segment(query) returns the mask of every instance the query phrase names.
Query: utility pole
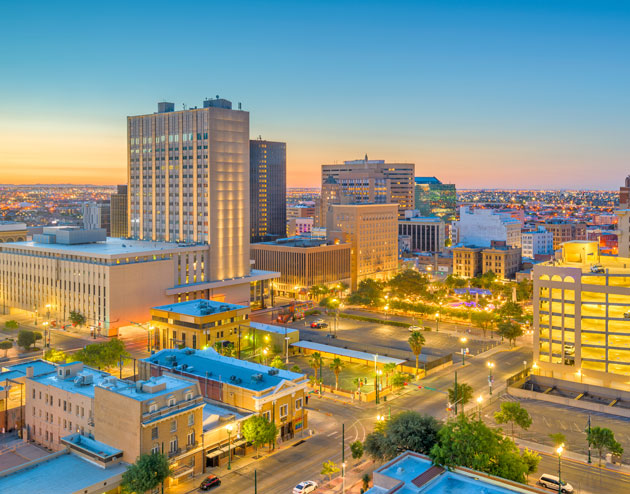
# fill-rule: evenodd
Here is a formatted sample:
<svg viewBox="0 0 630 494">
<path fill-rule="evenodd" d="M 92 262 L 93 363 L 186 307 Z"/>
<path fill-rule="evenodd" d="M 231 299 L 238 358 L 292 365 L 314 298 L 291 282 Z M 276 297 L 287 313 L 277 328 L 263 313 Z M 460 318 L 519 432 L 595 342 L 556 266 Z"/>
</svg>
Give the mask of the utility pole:
<svg viewBox="0 0 630 494">
<path fill-rule="evenodd" d="M 588 464 L 591 464 L 591 443 L 590 439 L 591 435 L 591 416 L 589 413 L 588 418 L 587 434 L 588 444 Z"/>
<path fill-rule="evenodd" d="M 457 371 L 455 371 L 454 376 L 454 411 L 456 417 L 457 415 L 457 406 L 458 398 L 457 379 Z"/>
<path fill-rule="evenodd" d="M 257 470 L 254 470 L 254 494 L 257 494 Z"/>
<path fill-rule="evenodd" d="M 346 462 L 345 461 L 345 423 L 342 423 L 342 463 Z"/>
</svg>

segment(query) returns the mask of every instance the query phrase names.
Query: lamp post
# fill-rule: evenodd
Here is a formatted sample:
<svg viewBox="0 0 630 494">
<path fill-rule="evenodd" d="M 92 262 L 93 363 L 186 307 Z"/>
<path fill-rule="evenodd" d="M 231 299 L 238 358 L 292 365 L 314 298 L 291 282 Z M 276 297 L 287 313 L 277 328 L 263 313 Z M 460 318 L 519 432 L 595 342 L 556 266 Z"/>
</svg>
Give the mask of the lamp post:
<svg viewBox="0 0 630 494">
<path fill-rule="evenodd" d="M 44 321 L 42 324 L 43 328 L 44 326 L 43 344 L 44 343 L 43 347 L 43 351 L 45 354 L 45 349 L 47 345 L 47 339 L 48 323 L 49 325 L 48 321 Z"/>
<path fill-rule="evenodd" d="M 439 332 L 439 328 L 440 314 L 438 311 L 435 316 L 436 322 L 436 332 Z"/>
<path fill-rule="evenodd" d="M 560 494 L 562 491 L 561 470 L 561 455 L 563 451 L 563 445 L 560 445 L 556 450 L 556 452 L 558 456 L 558 492 Z"/>
<path fill-rule="evenodd" d="M 345 494 L 345 474 L 346 464 L 344 461 L 342 464 L 342 494 Z"/>
<path fill-rule="evenodd" d="M 382 371 L 378 368 L 375 374 L 375 380 L 376 400 L 376 401 L 377 406 L 380 402 L 379 395 L 380 395 L 379 391 L 380 385 L 380 376 L 382 375 Z"/>
<path fill-rule="evenodd" d="M 489 391 L 490 397 L 492 394 L 492 390 L 493 378 L 492 371 L 495 365 L 493 362 L 488 362 L 487 365 L 489 369 L 488 381 L 489 387 Z"/>
<path fill-rule="evenodd" d="M 588 448 L 588 464 L 591 464 L 591 443 L 590 439 L 591 435 L 591 417 L 589 413 L 588 418 L 587 430 Z"/>
<path fill-rule="evenodd" d="M 478 408 L 478 413 L 479 421 L 481 421 L 481 406 L 483 399 L 481 395 L 477 398 Z"/>
<path fill-rule="evenodd" d="M 267 348 L 265 348 L 263 349 L 264 361 L 265 366 L 267 363 L 267 356 L 268 352 Z"/>
<path fill-rule="evenodd" d="M 232 424 L 227 424 L 226 429 L 228 433 L 228 465 L 227 469 L 231 471 L 231 433 L 233 429 L 233 428 Z"/>
<path fill-rule="evenodd" d="M 462 366 L 466 365 L 465 364 L 465 358 L 466 350 L 465 345 L 467 341 L 467 339 L 466 337 L 462 337 L 461 336 L 460 341 L 462 344 Z"/>
</svg>

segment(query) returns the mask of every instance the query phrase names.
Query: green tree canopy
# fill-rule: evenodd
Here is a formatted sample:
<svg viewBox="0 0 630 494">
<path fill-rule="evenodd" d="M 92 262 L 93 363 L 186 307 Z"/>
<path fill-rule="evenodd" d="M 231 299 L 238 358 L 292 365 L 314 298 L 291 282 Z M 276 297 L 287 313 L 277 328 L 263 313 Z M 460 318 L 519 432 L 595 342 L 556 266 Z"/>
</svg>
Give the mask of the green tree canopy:
<svg viewBox="0 0 630 494">
<path fill-rule="evenodd" d="M 3 350 L 4 350 L 4 359 L 5 357 L 6 359 L 8 350 L 10 350 L 13 346 L 13 342 L 9 340 L 2 340 L 4 341 L 0 341 L 0 349 Z"/>
<path fill-rule="evenodd" d="M 86 322 L 86 318 L 84 315 L 77 311 L 70 311 L 69 318 L 73 325 L 77 326 L 81 326 L 85 324 Z"/>
<path fill-rule="evenodd" d="M 123 341 L 116 339 L 112 339 L 106 342 L 92 344 L 86 346 L 77 352 L 72 356 L 73 360 L 82 362 L 88 366 L 107 370 L 119 365 L 120 361 L 126 361 L 130 356 L 126 350 Z"/>
<path fill-rule="evenodd" d="M 521 318 L 523 314 L 523 310 L 521 306 L 517 303 L 512 301 L 507 301 L 497 310 L 501 318 L 512 318 L 517 319 Z"/>
<path fill-rule="evenodd" d="M 331 479 L 334 474 L 339 472 L 340 468 L 331 460 L 324 462 L 322 466 L 321 474 L 328 477 L 330 481 Z"/>
<path fill-rule="evenodd" d="M 521 452 L 521 457 L 527 468 L 526 475 L 527 479 L 529 475 L 536 472 L 541 459 L 539 454 L 526 448 Z"/>
<path fill-rule="evenodd" d="M 53 348 L 51 348 L 46 351 L 44 355 L 44 359 L 50 362 L 57 363 L 63 363 L 68 359 L 68 355 L 64 351 Z"/>
<path fill-rule="evenodd" d="M 18 346 L 22 347 L 26 351 L 30 349 L 34 345 L 37 340 L 42 338 L 41 333 L 27 330 L 20 330 L 18 333 L 17 342 Z"/>
<path fill-rule="evenodd" d="M 448 389 L 448 398 L 450 403 L 460 405 L 462 406 L 462 410 L 465 404 L 469 403 L 472 398 L 473 394 L 473 388 L 469 384 L 465 383 L 458 383 L 456 389 L 455 387 Z"/>
<path fill-rule="evenodd" d="M 561 445 L 564 445 L 566 441 L 566 436 L 562 433 L 552 433 L 548 435 L 552 440 L 555 446 L 557 447 Z"/>
<path fill-rule="evenodd" d="M 503 424 L 507 423 L 511 424 L 511 436 L 514 437 L 514 426 L 517 425 L 526 431 L 532 425 L 532 419 L 527 410 L 523 408 L 519 402 L 501 402 L 500 410 L 494 413 L 495 421 L 499 424 Z"/>
<path fill-rule="evenodd" d="M 287 367 L 282 358 L 278 355 L 276 355 L 273 359 L 270 364 L 270 366 L 279 369 L 287 370 Z"/>
<path fill-rule="evenodd" d="M 616 454 L 623 454 L 623 449 L 619 443 L 615 439 L 614 434 L 611 429 L 600 427 L 592 427 L 587 433 L 587 440 L 590 445 L 598 451 L 599 461 L 599 465 L 601 466 L 602 455 L 604 450 L 608 450 Z"/>
<path fill-rule="evenodd" d="M 490 312 L 484 311 L 478 312 L 471 312 L 471 321 L 475 326 L 480 328 L 483 332 L 484 337 L 486 337 L 486 332 L 494 326 L 496 318 L 494 314 Z"/>
<path fill-rule="evenodd" d="M 360 282 L 357 290 L 348 297 L 348 303 L 355 305 L 380 306 L 383 304 L 383 284 L 379 281 L 368 278 Z"/>
<path fill-rule="evenodd" d="M 510 320 L 504 320 L 499 322 L 497 326 L 497 331 L 499 335 L 500 335 L 509 341 L 511 346 L 514 346 L 515 340 L 519 337 L 523 335 L 523 330 L 520 324 L 517 323 Z"/>
<path fill-rule="evenodd" d="M 352 456 L 353 459 L 358 460 L 363 456 L 364 450 L 363 444 L 361 441 L 357 440 L 357 441 L 352 442 L 350 447 Z"/>
<path fill-rule="evenodd" d="M 329 365 L 329 367 L 333 372 L 335 376 L 335 389 L 338 389 L 339 377 L 340 373 L 341 373 L 345 366 L 344 362 L 339 357 L 335 357 Z"/>
<path fill-rule="evenodd" d="M 268 420 L 265 416 L 259 415 L 251 417 L 243 422 L 242 429 L 243 437 L 257 448 L 265 444 L 270 444 L 274 443 L 278 432 L 276 425 Z"/>
<path fill-rule="evenodd" d="M 170 469 L 167 457 L 163 454 L 157 452 L 152 454 L 144 454 L 139 457 L 137 461 L 126 470 L 122 477 L 122 488 L 124 493 L 128 493 L 143 494 L 148 491 L 157 488 L 170 474 Z"/>
<path fill-rule="evenodd" d="M 407 269 L 397 274 L 389 280 L 388 285 L 393 296 L 401 298 L 416 298 L 425 294 L 429 283 L 429 278 L 425 275 L 413 269 Z"/>
<path fill-rule="evenodd" d="M 19 327 L 19 323 L 15 320 L 9 320 L 5 321 L 4 325 L 6 329 L 18 329 Z"/>
<path fill-rule="evenodd" d="M 465 279 L 458 276 L 452 274 L 447 276 L 447 277 L 444 281 L 445 286 L 449 288 L 450 289 L 458 288 L 462 288 L 466 287 L 467 283 Z"/>
<path fill-rule="evenodd" d="M 459 466 L 470 468 L 518 482 L 524 483 L 529 467 L 519 452 L 518 448 L 512 440 L 504 436 L 498 431 L 493 430 L 480 421 L 467 418 L 464 414 L 460 414 L 456 419 L 445 424 L 438 433 L 438 440 L 431 450 L 430 455 L 434 462 L 450 469 Z"/>
<path fill-rule="evenodd" d="M 391 384 L 393 388 L 402 388 L 407 381 L 409 376 L 408 374 L 401 372 L 396 372 L 391 378 Z"/>
</svg>

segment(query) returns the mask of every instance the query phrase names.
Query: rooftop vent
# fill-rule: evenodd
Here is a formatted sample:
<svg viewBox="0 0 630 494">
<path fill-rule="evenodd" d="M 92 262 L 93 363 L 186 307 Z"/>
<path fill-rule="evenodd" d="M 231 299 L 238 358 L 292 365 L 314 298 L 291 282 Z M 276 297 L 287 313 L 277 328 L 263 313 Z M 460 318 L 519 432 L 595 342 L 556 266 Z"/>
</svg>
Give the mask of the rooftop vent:
<svg viewBox="0 0 630 494">
<path fill-rule="evenodd" d="M 269 375 L 275 375 L 279 374 L 279 370 L 277 369 L 270 369 L 268 372 Z"/>
<path fill-rule="evenodd" d="M 262 382 L 263 378 L 263 375 L 260 373 L 256 374 L 254 374 L 251 376 L 251 380 L 254 382 Z"/>
</svg>

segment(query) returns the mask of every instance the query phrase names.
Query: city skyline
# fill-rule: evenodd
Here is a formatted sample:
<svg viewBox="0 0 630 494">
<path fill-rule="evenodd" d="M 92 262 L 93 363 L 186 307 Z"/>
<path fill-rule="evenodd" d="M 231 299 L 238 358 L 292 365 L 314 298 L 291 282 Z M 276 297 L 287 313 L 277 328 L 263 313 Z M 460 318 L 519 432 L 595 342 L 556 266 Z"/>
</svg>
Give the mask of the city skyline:
<svg viewBox="0 0 630 494">
<path fill-rule="evenodd" d="M 621 2 L 571 2 L 569 6 L 559 3 L 478 1 L 466 4 L 427 1 L 420 4 L 365 2 L 358 7 L 346 2 L 313 5 L 276 2 L 262 6 L 246 2 L 209 6 L 194 2 L 182 5 L 176 21 L 163 26 L 166 4 L 130 7 L 115 3 L 105 8 L 76 9 L 70 4 L 55 8 L 43 2 L 32 9 L 16 4 L 8 6 L 2 31 L 3 45 L 15 47 L 2 53 L 6 75 L 0 83 L 3 111 L 0 117 L 0 164 L 3 183 L 124 183 L 126 174 L 126 116 L 153 112 L 156 100 L 175 101 L 177 109 L 194 106 L 217 94 L 242 105 L 251 115 L 251 137 L 287 142 L 287 186 L 319 186 L 321 164 L 363 158 L 416 163 L 417 175 L 434 175 L 461 188 L 613 188 L 626 171 L 628 115 L 630 72 L 624 59 L 630 45 L 630 8 Z M 158 50 L 147 41 L 167 33 L 178 39 L 186 32 L 189 41 L 173 41 Z M 210 54 L 210 63 L 197 63 L 202 53 Z"/>
</svg>

